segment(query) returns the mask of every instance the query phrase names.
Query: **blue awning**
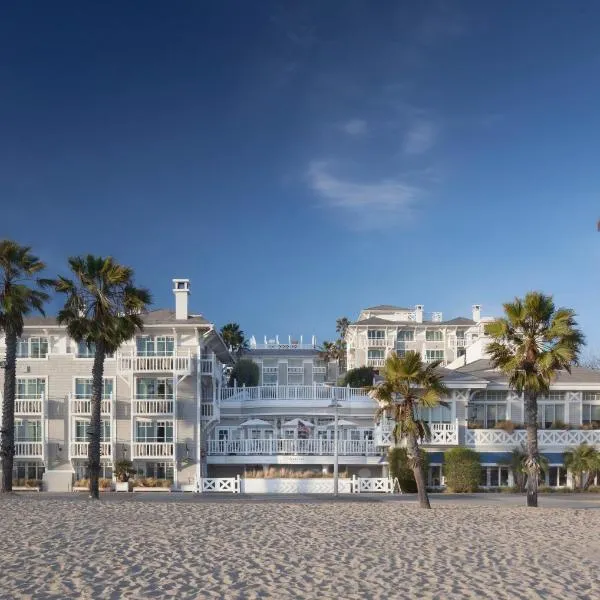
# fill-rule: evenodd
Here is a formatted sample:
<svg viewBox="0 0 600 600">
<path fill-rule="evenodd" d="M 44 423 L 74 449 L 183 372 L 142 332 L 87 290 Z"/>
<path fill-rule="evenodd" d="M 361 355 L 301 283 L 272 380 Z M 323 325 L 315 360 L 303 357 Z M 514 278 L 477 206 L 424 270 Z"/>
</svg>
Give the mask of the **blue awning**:
<svg viewBox="0 0 600 600">
<path fill-rule="evenodd" d="M 480 452 L 479 454 L 481 464 L 505 464 L 509 462 L 511 457 L 511 452 Z M 564 464 L 564 453 L 541 453 L 547 459 L 550 464 Z M 429 464 L 440 464 L 444 462 L 444 452 L 438 451 L 428 452 Z"/>
</svg>

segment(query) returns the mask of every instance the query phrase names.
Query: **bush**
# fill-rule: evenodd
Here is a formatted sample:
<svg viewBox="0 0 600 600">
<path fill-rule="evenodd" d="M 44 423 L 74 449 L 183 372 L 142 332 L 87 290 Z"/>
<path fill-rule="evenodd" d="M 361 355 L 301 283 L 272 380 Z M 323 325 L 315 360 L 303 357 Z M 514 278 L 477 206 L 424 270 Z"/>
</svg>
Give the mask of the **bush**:
<svg viewBox="0 0 600 600">
<path fill-rule="evenodd" d="M 503 430 L 511 435 L 517 427 L 517 424 L 516 424 L 509 420 L 504 420 L 502 421 L 498 421 L 495 426 L 494 428 Z"/>
<path fill-rule="evenodd" d="M 481 473 L 480 457 L 478 453 L 472 450 L 465 448 L 455 448 L 445 452 L 444 457 L 443 471 L 446 481 L 446 485 L 449 491 L 460 493 L 477 491 L 479 485 Z"/>
<path fill-rule="evenodd" d="M 372 386 L 375 373 L 374 368 L 365 366 L 353 369 L 347 372 L 341 380 L 341 386 L 349 386 L 353 388 L 358 388 Z"/>
<path fill-rule="evenodd" d="M 229 386 L 234 386 L 234 379 L 239 387 L 243 385 L 250 387 L 258 386 L 260 377 L 259 367 L 255 362 L 249 359 L 239 359 L 232 369 L 229 381 Z"/>
<path fill-rule="evenodd" d="M 407 449 L 402 448 L 394 448 L 390 449 L 388 457 L 390 477 L 393 479 L 397 478 L 402 492 L 409 493 L 417 493 L 417 487 L 413 471 L 409 463 Z M 420 450 L 422 461 L 422 468 L 427 481 L 428 461 L 428 454 L 424 450 Z"/>
</svg>

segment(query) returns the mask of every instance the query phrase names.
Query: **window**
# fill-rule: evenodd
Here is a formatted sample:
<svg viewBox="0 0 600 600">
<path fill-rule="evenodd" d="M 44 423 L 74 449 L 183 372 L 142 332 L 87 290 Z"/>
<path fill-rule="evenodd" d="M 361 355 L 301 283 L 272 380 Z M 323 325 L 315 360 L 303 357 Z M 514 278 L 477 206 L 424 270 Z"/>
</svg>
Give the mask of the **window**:
<svg viewBox="0 0 600 600">
<path fill-rule="evenodd" d="M 288 384 L 291 385 L 303 385 L 304 383 L 304 374 L 302 373 L 288 373 Z"/>
<path fill-rule="evenodd" d="M 548 485 L 552 487 L 563 487 L 567 485 L 567 474 L 566 469 L 562 466 L 551 466 L 548 470 Z"/>
<path fill-rule="evenodd" d="M 483 487 L 503 487 L 508 486 L 509 478 L 509 466 L 482 466 L 480 484 Z"/>
<path fill-rule="evenodd" d="M 48 352 L 48 338 L 40 337 L 32 337 L 28 338 L 22 338 L 17 341 L 17 358 L 47 358 Z"/>
<path fill-rule="evenodd" d="M 91 399 L 92 395 L 92 378 L 75 378 L 75 399 Z M 103 399 L 110 399 L 113 392 L 113 379 L 109 378 L 103 378 Z"/>
<path fill-rule="evenodd" d="M 582 423 L 585 424 L 600 428 L 600 404 L 582 403 Z"/>
<path fill-rule="evenodd" d="M 426 354 L 425 359 L 426 362 L 432 362 L 436 361 L 441 360 L 443 361 L 445 357 L 444 354 L 444 350 L 426 350 Z"/>
<path fill-rule="evenodd" d="M 474 403 L 469 406 L 469 421 L 483 428 L 494 428 L 498 422 L 506 420 L 506 403 L 492 403 L 482 402 L 480 403 Z"/>
<path fill-rule="evenodd" d="M 174 336 L 138 336 L 136 339 L 136 348 L 138 356 L 170 356 L 174 355 Z"/>
<path fill-rule="evenodd" d="M 155 422 L 149 421 L 136 421 L 136 442 L 159 442 L 161 443 L 173 441 L 173 421 L 159 421 Z"/>
<path fill-rule="evenodd" d="M 135 464 L 137 476 L 142 477 L 161 479 L 168 479 L 172 480 L 174 476 L 173 469 L 173 462 L 144 462 L 146 461 Z"/>
<path fill-rule="evenodd" d="M 550 391 L 546 398 L 548 400 L 554 402 L 560 402 L 564 401 L 564 392 L 556 391 Z"/>
<path fill-rule="evenodd" d="M 587 392 L 583 392 L 583 402 L 600 402 L 600 391 L 585 391 Z"/>
<path fill-rule="evenodd" d="M 382 349 L 369 349 L 368 352 L 368 359 L 383 359 L 384 357 L 385 351 Z"/>
<path fill-rule="evenodd" d="M 43 464 L 35 462 L 23 462 L 15 460 L 13 467 L 13 479 L 43 480 L 42 479 L 45 468 Z"/>
<path fill-rule="evenodd" d="M 263 372 L 263 385 L 268 386 L 276 386 L 278 382 L 278 377 L 277 373 L 270 373 Z"/>
<path fill-rule="evenodd" d="M 440 330 L 427 330 L 426 333 L 426 341 L 443 341 L 443 332 Z"/>
<path fill-rule="evenodd" d="M 136 379 L 136 399 L 173 399 L 173 382 L 171 378 L 154 378 L 140 377 Z"/>
<path fill-rule="evenodd" d="M 89 442 L 90 426 L 90 419 L 77 419 L 75 422 L 75 430 L 74 441 L 79 442 Z M 111 440 L 110 431 L 110 420 L 101 420 L 101 442 L 107 442 Z"/>
<path fill-rule="evenodd" d="M 77 355 L 76 353 L 77 358 L 95 358 L 95 346 L 94 342 L 89 345 L 85 342 L 78 342 L 77 349 Z M 114 358 L 114 353 L 106 353 L 106 358 Z"/>
<path fill-rule="evenodd" d="M 428 482 L 429 487 L 437 488 L 441 487 L 442 483 L 442 465 L 429 465 Z"/>
<path fill-rule="evenodd" d="M 15 421 L 15 440 L 18 441 L 41 442 L 41 420 L 30 420 L 28 421 L 19 419 Z"/>
<path fill-rule="evenodd" d="M 421 419 L 430 423 L 451 423 L 451 407 L 440 406 L 429 408 L 421 408 L 419 411 Z"/>
<path fill-rule="evenodd" d="M 540 427 L 545 429 L 554 427 L 558 424 L 564 423 L 564 404 L 552 403 L 543 403 L 538 406 L 538 423 Z"/>
<path fill-rule="evenodd" d="M 25 399 L 40 398 L 45 392 L 45 379 L 39 378 L 17 378 L 16 397 L 18 399 Z"/>
<path fill-rule="evenodd" d="M 378 339 L 385 339 L 386 335 L 384 330 L 368 330 L 367 332 L 367 336 L 369 340 Z"/>
<path fill-rule="evenodd" d="M 397 341 L 400 342 L 414 341 L 414 330 L 399 330 L 397 336 Z"/>
</svg>

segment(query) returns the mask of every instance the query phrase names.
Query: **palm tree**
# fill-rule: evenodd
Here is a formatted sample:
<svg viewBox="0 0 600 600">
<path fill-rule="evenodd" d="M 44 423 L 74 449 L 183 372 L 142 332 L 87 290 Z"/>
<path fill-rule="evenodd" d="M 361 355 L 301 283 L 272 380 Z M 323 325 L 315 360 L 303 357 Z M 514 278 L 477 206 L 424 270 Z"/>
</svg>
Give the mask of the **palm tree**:
<svg viewBox="0 0 600 600">
<path fill-rule="evenodd" d="M 338 346 L 335 342 L 324 341 L 321 346 L 319 350 L 319 358 L 324 362 L 326 370 L 325 377 L 325 381 L 327 381 L 328 375 L 328 366 L 330 362 L 339 360 L 340 352 L 339 344 Z"/>
<path fill-rule="evenodd" d="M 23 331 L 24 317 L 34 311 L 44 314 L 43 305 L 50 297 L 40 289 L 45 287 L 51 282 L 43 279 L 38 279 L 34 276 L 45 268 L 45 264 L 32 254 L 30 247 L 20 246 L 14 241 L 0 240 L 0 329 L 5 335 L 6 352 L 4 364 L 5 371 L 2 415 L 0 451 L 2 467 L 2 477 L 1 492 L 12 492 L 12 478 L 15 447 L 14 449 L 15 426 L 14 418 L 16 387 L 16 361 L 17 341 Z"/>
<path fill-rule="evenodd" d="M 336 320 L 336 331 L 339 335 L 341 339 L 345 338 L 347 330 L 350 324 L 350 320 L 346 317 L 341 317 Z"/>
<path fill-rule="evenodd" d="M 564 464 L 566 469 L 571 471 L 575 479 L 575 485 L 583 489 L 587 489 L 597 473 L 600 469 L 600 454 L 593 446 L 583 443 L 570 451 L 565 452 Z"/>
<path fill-rule="evenodd" d="M 383 368 L 384 382 L 371 388 L 371 395 L 379 404 L 377 418 L 385 414 L 391 417 L 395 424 L 393 432 L 394 445 L 398 445 L 399 441 L 405 439 L 407 443 L 407 452 L 416 482 L 420 506 L 424 508 L 430 508 L 426 487 L 421 454 L 419 450 L 419 442 L 430 437 L 428 422 L 420 418 L 419 410 L 447 404 L 440 399 L 449 392 L 442 381 L 442 377 L 436 370 L 441 361 L 424 364 L 419 352 L 409 351 L 402 359 L 393 352 L 387 359 Z"/>
<path fill-rule="evenodd" d="M 231 322 L 222 327 L 220 332 L 223 339 L 230 351 L 237 356 L 240 356 L 244 351 L 248 349 L 248 343 L 245 337 L 245 335 L 239 324 Z"/>
<path fill-rule="evenodd" d="M 525 464 L 528 475 L 527 482 L 527 506 L 537 507 L 537 497 L 538 477 L 541 469 L 537 435 L 537 396 L 547 394 L 558 370 L 564 369 L 569 373 L 571 367 L 577 360 L 584 337 L 577 327 L 574 311 L 564 308 L 556 308 L 551 297 L 538 292 L 529 292 L 524 299 L 515 298 L 514 302 L 504 304 L 505 316 L 488 325 L 486 331 L 493 341 L 487 346 L 492 365 L 506 374 L 511 388 L 525 396 L 525 421 L 527 432 L 527 458 Z"/>
<path fill-rule="evenodd" d="M 508 465 L 513 475 L 514 484 L 520 492 L 524 492 L 526 487 L 527 477 L 526 465 L 528 453 L 526 447 L 522 445 L 519 447 L 515 447 L 511 452 L 508 458 L 501 463 Z M 549 463 L 548 459 L 542 455 L 540 457 L 540 473 L 544 473 L 548 470 Z"/>
<path fill-rule="evenodd" d="M 120 345 L 129 340 L 139 331 L 143 329 L 142 314 L 151 302 L 151 295 L 146 289 L 134 287 L 133 270 L 117 263 L 110 257 L 105 258 L 89 255 L 84 257 L 73 257 L 69 259 L 69 266 L 76 279 L 60 278 L 54 282 L 55 290 L 66 295 L 65 306 L 58 312 L 58 323 L 66 325 L 69 336 L 77 342 L 85 342 L 90 349 L 95 349 L 92 374 L 91 416 L 88 455 L 88 464 L 90 484 L 90 497 L 99 498 L 101 422 L 101 404 L 103 389 L 104 362 L 106 355 L 116 352 Z"/>
</svg>

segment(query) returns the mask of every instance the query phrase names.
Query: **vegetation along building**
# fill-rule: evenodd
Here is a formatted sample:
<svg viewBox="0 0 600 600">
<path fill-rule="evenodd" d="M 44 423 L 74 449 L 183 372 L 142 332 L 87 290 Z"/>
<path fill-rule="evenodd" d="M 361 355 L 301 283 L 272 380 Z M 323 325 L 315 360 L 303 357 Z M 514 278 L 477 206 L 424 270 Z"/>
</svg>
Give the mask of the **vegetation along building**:
<svg viewBox="0 0 600 600">
<path fill-rule="evenodd" d="M 104 389 L 102 455 L 104 476 L 111 479 L 116 460 L 130 459 L 138 476 L 171 480 L 175 489 L 193 489 L 200 478 L 277 475 L 281 471 L 331 475 L 335 459 L 335 420 L 337 411 L 338 427 L 337 452 L 341 476 L 378 477 L 386 474 L 386 455 L 392 439 L 392 423 L 383 418 L 375 422 L 376 405 L 365 389 L 341 386 L 336 364 L 324 362 L 315 338 L 251 340 L 242 357 L 253 361 L 259 369 L 255 385 L 239 385 L 229 376 L 235 360 L 213 324 L 202 316 L 188 312 L 189 280 L 173 280 L 175 310 L 155 310 L 144 315 L 144 332 L 106 361 Z M 348 369 L 366 365 L 380 370 L 390 352 L 420 351 L 425 361 L 441 360 L 444 382 L 449 390 L 447 405 L 425 410 L 423 416 L 430 424 L 431 438 L 422 444 L 429 456 L 428 483 L 433 488 L 443 486 L 443 452 L 456 446 L 468 447 L 481 453 L 483 487 L 500 487 L 514 484 L 509 464 L 511 451 L 525 442 L 523 397 L 509 389 L 504 375 L 491 368 L 485 354 L 485 323 L 492 319 L 481 316 L 481 306 L 473 306 L 471 316 L 443 320 L 441 313 L 426 314 L 420 304 L 413 309 L 382 305 L 362 310 L 345 334 Z M 44 480 L 44 490 L 68 490 L 85 475 L 90 411 L 92 349 L 74 343 L 53 318 L 28 318 L 19 345 L 17 377 L 15 479 Z M 571 480 L 564 467 L 564 452 L 584 442 L 600 447 L 600 371 L 574 367 L 571 374 L 561 371 L 548 396 L 539 400 L 539 445 L 549 464 L 543 476 L 548 486 L 566 486 Z M 5 351 L 0 337 L 0 354 Z"/>
</svg>

